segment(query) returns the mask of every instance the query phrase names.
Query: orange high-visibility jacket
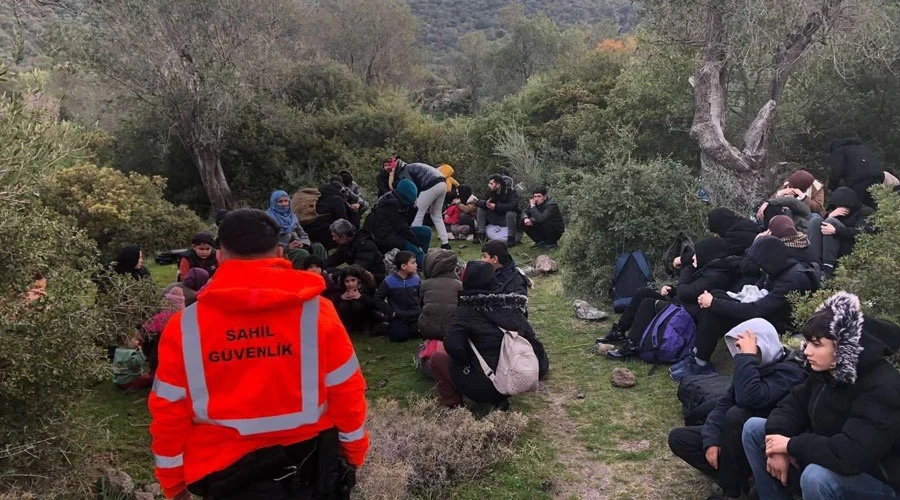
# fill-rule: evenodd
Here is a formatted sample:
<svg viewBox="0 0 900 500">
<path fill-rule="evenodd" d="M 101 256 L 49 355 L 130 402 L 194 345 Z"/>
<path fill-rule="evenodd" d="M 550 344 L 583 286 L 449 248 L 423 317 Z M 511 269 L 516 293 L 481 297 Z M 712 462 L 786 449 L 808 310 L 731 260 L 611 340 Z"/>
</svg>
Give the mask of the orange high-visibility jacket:
<svg viewBox="0 0 900 500">
<path fill-rule="evenodd" d="M 230 260 L 222 263 L 211 283 L 197 296 L 197 303 L 172 317 L 161 336 L 158 349 L 159 365 L 150 399 L 152 445 L 157 477 L 166 495 L 171 498 L 186 489 L 187 485 L 228 467 L 251 451 L 276 445 L 289 445 L 316 437 L 321 432 L 336 426 L 344 457 L 353 465 L 361 466 L 370 442 L 364 425 L 366 416 L 365 383 L 351 342 L 331 302 L 319 297 L 325 286 L 321 275 L 294 270 L 286 259 L 259 260 Z"/>
</svg>

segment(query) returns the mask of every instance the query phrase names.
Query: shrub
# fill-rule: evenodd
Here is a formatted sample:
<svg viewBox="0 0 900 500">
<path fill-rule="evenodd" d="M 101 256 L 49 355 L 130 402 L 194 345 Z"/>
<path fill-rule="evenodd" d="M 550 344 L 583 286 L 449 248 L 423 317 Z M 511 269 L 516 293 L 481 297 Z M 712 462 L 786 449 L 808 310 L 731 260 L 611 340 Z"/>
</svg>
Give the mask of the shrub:
<svg viewBox="0 0 900 500">
<path fill-rule="evenodd" d="M 78 166 L 61 170 L 51 175 L 43 184 L 41 193 L 44 204 L 65 216 L 73 218 L 79 228 L 83 229 L 97 244 L 106 258 L 113 257 L 122 245 L 133 243 L 141 245 L 145 252 L 186 246 L 193 234 L 203 228 L 203 223 L 196 215 L 185 207 L 173 205 L 162 198 L 166 182 L 162 177 L 148 177 L 135 173 L 125 174 L 113 169 L 83 164 Z"/>
<path fill-rule="evenodd" d="M 423 494 L 439 499 L 441 490 L 453 484 L 473 480 L 485 474 L 491 466 L 513 455 L 512 443 L 525 429 L 528 419 L 520 413 L 495 412 L 478 421 L 467 409 L 450 409 L 439 407 L 433 400 L 415 398 L 410 400 L 407 407 L 402 407 L 394 400 L 378 400 L 371 405 L 367 424 L 372 442 L 366 465 L 362 468 L 359 480 L 360 491 L 366 500 L 407 498 Z"/>
<path fill-rule="evenodd" d="M 658 159 L 644 164 L 636 163 L 628 160 L 608 164 L 600 173 L 570 172 L 557 182 L 570 223 L 564 235 L 561 257 L 565 285 L 570 291 L 590 294 L 599 296 L 607 290 L 610 282 L 612 266 L 620 252 L 643 250 L 652 262 L 660 262 L 662 254 L 677 234 L 683 230 L 694 237 L 704 234 L 705 215 L 710 209 L 697 198 L 698 184 L 686 166 L 672 160 Z"/>
</svg>

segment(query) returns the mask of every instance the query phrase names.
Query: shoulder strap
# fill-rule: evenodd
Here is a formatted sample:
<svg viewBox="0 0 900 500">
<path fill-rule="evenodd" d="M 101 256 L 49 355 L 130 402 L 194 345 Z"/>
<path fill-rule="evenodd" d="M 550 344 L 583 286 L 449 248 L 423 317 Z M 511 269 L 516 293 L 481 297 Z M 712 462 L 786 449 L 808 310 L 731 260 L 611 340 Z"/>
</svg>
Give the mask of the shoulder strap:
<svg viewBox="0 0 900 500">
<path fill-rule="evenodd" d="M 628 259 L 632 254 L 624 253 L 619 256 L 615 265 L 614 273 L 612 281 L 614 286 L 615 281 L 617 280 L 619 276 L 623 271 Z"/>
<path fill-rule="evenodd" d="M 472 342 L 469 338 L 468 342 L 473 352 L 478 360 L 483 372 L 489 379 L 493 380 L 495 374 L 493 370 L 491 369 Z"/>
<path fill-rule="evenodd" d="M 636 251 L 631 254 L 634 258 L 641 271 L 647 279 L 653 279 L 653 274 L 645 255 L 642 251 Z"/>
</svg>

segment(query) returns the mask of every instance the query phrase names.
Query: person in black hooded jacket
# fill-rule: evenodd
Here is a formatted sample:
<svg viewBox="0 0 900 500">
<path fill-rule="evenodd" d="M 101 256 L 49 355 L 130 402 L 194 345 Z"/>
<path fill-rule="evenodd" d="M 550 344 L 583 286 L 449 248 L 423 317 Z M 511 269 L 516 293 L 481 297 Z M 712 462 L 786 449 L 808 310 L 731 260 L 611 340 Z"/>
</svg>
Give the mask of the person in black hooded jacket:
<svg viewBox="0 0 900 500">
<path fill-rule="evenodd" d="M 830 171 L 828 185 L 829 190 L 833 192 L 839 188 L 842 182 L 855 192 L 861 203 L 872 208 L 878 208 L 868 189 L 874 185 L 884 183 L 885 179 L 884 171 L 880 162 L 871 149 L 861 143 L 857 138 L 847 138 L 833 141 L 830 146 Z"/>
<path fill-rule="evenodd" d="M 858 297 L 845 292 L 839 292 L 823 302 L 804 327 L 804 350 L 811 374 L 806 382 L 794 388 L 771 413 L 768 419 L 752 418 L 744 426 L 742 439 L 760 497 L 766 499 L 793 499 L 792 490 L 799 484 L 804 500 L 898 498 L 900 494 L 900 374 L 886 358 L 900 348 L 900 327 L 891 322 L 863 316 Z"/>
<path fill-rule="evenodd" d="M 549 361 L 545 350 L 525 316 L 527 299 L 524 295 L 494 292 L 494 271 L 488 263 L 472 260 L 465 268 L 463 280 L 463 291 L 459 296 L 459 304 L 447 329 L 444 341 L 445 353 L 436 353 L 432 360 L 432 366 L 441 391 L 442 403 L 449 406 L 462 405 L 462 395 L 480 403 L 489 403 L 501 409 L 509 408 L 508 396 L 499 393 L 485 374 L 469 344 L 470 340 L 492 370 L 497 368 L 504 334 L 500 328 L 517 332 L 531 343 L 539 363 L 539 375 L 542 379 L 549 369 Z M 456 394 L 446 392 L 448 376 Z"/>
<path fill-rule="evenodd" d="M 335 246 L 332 238 L 330 228 L 331 224 L 340 219 L 348 219 L 346 201 L 341 190 L 342 185 L 338 177 L 319 187 L 320 196 L 316 203 L 317 220 L 305 228 L 311 241 L 322 244 L 328 251 Z"/>
<path fill-rule="evenodd" d="M 398 187 L 380 198 L 364 223 L 362 231 L 370 235 L 377 246 L 378 250 L 384 253 L 388 253 L 395 248 L 412 252 L 421 266 L 430 244 L 431 236 L 430 228 L 423 226 L 411 227 L 409 219 L 409 211 L 414 206 L 418 192 L 416 186 L 410 181 L 405 179 L 398 182 Z"/>
<path fill-rule="evenodd" d="M 828 207 L 829 214 L 825 220 L 817 219 L 811 223 L 809 231 L 810 248 L 814 258 L 822 267 L 822 271 L 826 277 L 832 277 L 839 258 L 852 252 L 856 236 L 861 232 L 868 232 L 872 230 L 867 221 L 868 217 L 874 212 L 872 208 L 861 203 L 856 193 L 848 187 L 840 187 L 832 193 L 831 202 Z"/>
<path fill-rule="evenodd" d="M 664 306 L 673 301 L 682 305 L 696 318 L 700 311 L 697 301 L 698 296 L 706 290 L 727 288 L 738 277 L 740 257 L 730 256 L 727 242 L 721 238 L 706 238 L 695 243 L 695 249 L 689 265 L 683 267 L 676 287 L 664 286 L 659 293 L 649 288 L 639 290 L 609 335 L 597 340 L 602 343 L 623 341 L 617 349 L 608 352 L 607 356 L 612 359 L 624 359 L 638 354 L 641 337 L 655 316 Z"/>
<path fill-rule="evenodd" d="M 710 232 L 719 236 L 729 243 L 729 255 L 743 255 L 746 251 L 754 242 L 757 235 L 761 232 L 759 228 L 753 221 L 748 218 L 744 218 L 739 216 L 729 209 L 725 208 L 716 208 L 708 214 L 707 224 Z"/>
<path fill-rule="evenodd" d="M 759 288 L 767 291 L 766 295 L 751 302 L 739 302 L 720 289 L 712 293 L 705 291 L 698 297 L 698 304 L 702 310 L 698 324 L 695 353 L 671 368 L 671 377 L 678 382 L 685 376 L 717 373 L 709 362 L 720 338 L 737 324 L 755 318 L 763 318 L 773 324 L 779 333 L 787 331 L 792 326 L 792 308 L 787 296 L 793 292 L 807 292 L 818 290 L 818 278 L 813 269 L 790 258 L 788 250 L 783 242 L 773 236 L 766 236 L 758 239 L 748 251 L 748 259 L 762 269 L 765 276 Z"/>
</svg>

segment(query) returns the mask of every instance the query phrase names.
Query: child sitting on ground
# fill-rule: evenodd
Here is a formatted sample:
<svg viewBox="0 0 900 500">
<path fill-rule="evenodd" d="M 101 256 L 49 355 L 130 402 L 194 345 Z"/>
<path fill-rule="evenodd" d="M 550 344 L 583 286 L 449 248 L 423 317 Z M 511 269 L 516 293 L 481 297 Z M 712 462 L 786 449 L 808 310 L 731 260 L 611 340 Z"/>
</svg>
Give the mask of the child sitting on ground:
<svg viewBox="0 0 900 500">
<path fill-rule="evenodd" d="M 419 296 L 420 280 L 417 274 L 417 265 L 416 256 L 410 251 L 400 251 L 395 256 L 394 263 L 398 271 L 385 279 L 376 292 L 375 299 L 377 306 L 381 308 L 386 317 L 388 338 L 393 342 L 403 342 L 420 336 L 418 328 L 418 320 L 421 310 L 419 302 Z"/>
<path fill-rule="evenodd" d="M 374 297 L 374 279 L 371 274 L 360 266 L 352 265 L 342 269 L 339 275 L 337 284 L 329 295 L 347 332 L 351 334 L 368 334 L 376 327 L 381 320 L 381 315 L 377 310 Z"/>
<path fill-rule="evenodd" d="M 153 384 L 153 375 L 146 372 L 147 364 L 147 360 L 141 348 L 141 343 L 138 337 L 134 336 L 127 341 L 124 346 L 118 347 L 115 351 L 113 359 L 113 382 L 120 388 L 124 390 L 134 390 L 148 388 Z"/>
<path fill-rule="evenodd" d="M 179 280 L 183 280 L 187 276 L 189 271 L 194 268 L 201 268 L 207 271 L 210 277 L 213 276 L 218 266 L 218 256 L 215 246 L 215 238 L 207 231 L 196 233 L 192 239 L 192 248 L 185 253 L 180 260 L 179 265 Z"/>
<path fill-rule="evenodd" d="M 326 297 L 330 297 L 336 286 L 334 281 L 329 273 L 324 270 L 324 260 L 315 255 L 308 255 L 298 264 L 296 260 L 292 262 L 295 269 L 307 271 L 321 275 L 325 281 L 326 288 L 321 295 Z M 374 286 L 369 288 L 370 292 L 374 291 Z"/>
</svg>

